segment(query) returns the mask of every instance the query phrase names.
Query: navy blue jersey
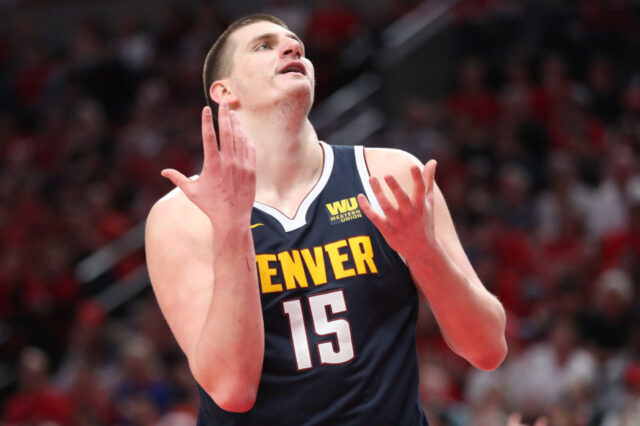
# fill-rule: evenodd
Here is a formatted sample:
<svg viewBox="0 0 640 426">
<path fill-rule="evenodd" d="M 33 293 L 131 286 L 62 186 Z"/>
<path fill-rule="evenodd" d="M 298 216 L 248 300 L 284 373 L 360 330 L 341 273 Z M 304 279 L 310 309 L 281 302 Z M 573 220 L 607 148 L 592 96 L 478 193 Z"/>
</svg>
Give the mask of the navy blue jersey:
<svg viewBox="0 0 640 426">
<path fill-rule="evenodd" d="M 301 204 L 293 220 L 272 207 L 256 202 L 252 214 L 252 230 L 257 262 L 265 331 L 265 350 L 262 374 L 255 405 L 249 412 L 240 414 L 224 411 L 199 387 L 201 403 L 198 425 L 404 425 L 428 425 L 419 398 L 415 329 L 418 307 L 418 296 L 407 266 L 358 207 L 357 193 L 364 193 L 375 208 L 380 209 L 369 185 L 363 147 L 331 146 L 323 143 L 324 165 L 320 179 Z"/>
</svg>

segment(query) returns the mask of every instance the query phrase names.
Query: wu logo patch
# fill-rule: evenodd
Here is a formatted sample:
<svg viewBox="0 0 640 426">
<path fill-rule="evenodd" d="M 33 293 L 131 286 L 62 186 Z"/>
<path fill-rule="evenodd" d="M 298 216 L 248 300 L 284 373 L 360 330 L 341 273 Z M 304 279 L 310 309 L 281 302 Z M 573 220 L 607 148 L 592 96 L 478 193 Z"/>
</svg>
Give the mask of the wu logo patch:
<svg viewBox="0 0 640 426">
<path fill-rule="evenodd" d="M 331 224 L 334 225 L 363 217 L 358 205 L 356 197 L 351 197 L 349 198 L 325 204 L 326 206 Z"/>
</svg>

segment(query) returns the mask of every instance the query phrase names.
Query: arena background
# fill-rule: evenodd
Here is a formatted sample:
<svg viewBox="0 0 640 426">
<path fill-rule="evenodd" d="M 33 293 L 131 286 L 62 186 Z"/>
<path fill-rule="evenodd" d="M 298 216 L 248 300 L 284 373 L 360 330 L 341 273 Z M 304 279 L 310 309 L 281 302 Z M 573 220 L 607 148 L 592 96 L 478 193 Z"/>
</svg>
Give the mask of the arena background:
<svg viewBox="0 0 640 426">
<path fill-rule="evenodd" d="M 263 10 L 281 17 L 304 39 L 319 80 L 312 119 L 322 139 L 332 143 L 398 147 L 424 160 L 438 159 L 437 180 L 446 197 L 463 245 L 485 285 L 500 298 L 508 313 L 508 358 L 496 372 L 478 372 L 448 350 L 425 303 L 421 312 L 418 335 L 422 400 L 432 425 L 505 425 L 508 414 L 520 410 L 528 423 L 545 414 L 553 425 L 640 425 L 640 280 L 640 2 L 629 0 L 483 0 L 449 1 L 379 0 L 362 2 L 266 0 L 258 1 L 0 0 L 0 374 L 1 418 L 4 425 L 194 425 L 199 400 L 185 358 L 176 345 L 150 291 L 144 262 L 143 223 L 152 203 L 172 187 L 158 172 L 171 166 L 187 173 L 199 171 L 201 156 L 199 112 L 204 103 L 200 76 L 204 55 L 223 27 L 238 16 Z"/>
</svg>

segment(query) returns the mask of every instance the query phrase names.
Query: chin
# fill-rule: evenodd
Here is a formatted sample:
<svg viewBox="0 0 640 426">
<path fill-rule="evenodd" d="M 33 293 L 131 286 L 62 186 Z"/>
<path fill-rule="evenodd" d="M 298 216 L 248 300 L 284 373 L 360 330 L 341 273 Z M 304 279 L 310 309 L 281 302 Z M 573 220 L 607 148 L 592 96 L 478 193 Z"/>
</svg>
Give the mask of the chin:
<svg viewBox="0 0 640 426">
<path fill-rule="evenodd" d="M 287 97 L 288 102 L 293 102 L 298 105 L 302 103 L 308 104 L 307 109 L 307 113 L 310 109 L 314 99 L 314 91 L 312 86 L 307 82 L 306 84 L 300 84 L 292 85 L 287 88 Z"/>
</svg>

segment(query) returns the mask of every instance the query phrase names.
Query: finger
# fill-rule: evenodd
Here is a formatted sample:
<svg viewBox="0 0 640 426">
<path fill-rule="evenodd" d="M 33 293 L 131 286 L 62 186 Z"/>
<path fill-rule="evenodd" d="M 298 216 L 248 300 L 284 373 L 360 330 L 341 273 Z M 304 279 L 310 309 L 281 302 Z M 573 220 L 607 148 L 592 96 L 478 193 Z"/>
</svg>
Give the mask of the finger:
<svg viewBox="0 0 640 426">
<path fill-rule="evenodd" d="M 367 198 L 362 194 L 358 194 L 357 198 L 359 205 L 361 209 L 365 215 L 378 229 L 382 230 L 385 226 L 385 221 L 384 217 L 374 210 L 370 204 Z"/>
<path fill-rule="evenodd" d="M 429 194 L 433 189 L 434 183 L 435 171 L 437 164 L 436 160 L 431 159 L 427 162 L 423 170 L 424 179 L 426 186 L 426 193 Z"/>
<path fill-rule="evenodd" d="M 385 181 L 391 190 L 398 203 L 399 211 L 406 211 L 411 209 L 411 201 L 405 191 L 401 187 L 393 175 L 385 175 Z"/>
<path fill-rule="evenodd" d="M 242 163 L 246 156 L 246 136 L 243 131 L 235 113 L 232 110 L 229 114 L 233 135 L 234 152 L 238 161 Z"/>
<path fill-rule="evenodd" d="M 214 130 L 212 113 L 210 107 L 205 106 L 202 111 L 201 124 L 202 122 L 202 134 L 203 144 L 204 158 L 205 160 L 211 156 L 217 156 L 218 150 L 216 135 Z"/>
<path fill-rule="evenodd" d="M 178 187 L 184 191 L 184 189 L 188 183 L 193 182 L 181 173 L 174 169 L 165 169 L 161 171 L 161 175 L 166 178 L 172 181 L 174 185 Z"/>
<path fill-rule="evenodd" d="M 413 188 L 412 199 L 414 206 L 419 207 L 423 206 L 424 204 L 425 193 L 426 189 L 424 180 L 422 174 L 422 168 L 416 165 L 411 167 L 411 172 L 413 180 Z"/>
<path fill-rule="evenodd" d="M 381 208 L 385 215 L 388 216 L 392 215 L 396 213 L 396 209 L 387 197 L 383 190 L 379 181 L 376 177 L 370 177 L 370 184 Z"/>
<path fill-rule="evenodd" d="M 220 106 L 218 113 L 218 120 L 220 136 L 219 141 L 220 147 L 220 151 L 221 155 L 228 157 L 233 156 L 234 152 L 233 143 L 233 134 L 229 118 L 229 110 L 228 105 L 223 103 Z"/>
</svg>

